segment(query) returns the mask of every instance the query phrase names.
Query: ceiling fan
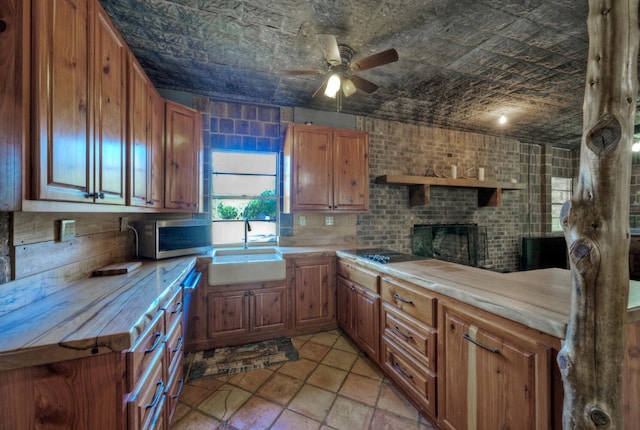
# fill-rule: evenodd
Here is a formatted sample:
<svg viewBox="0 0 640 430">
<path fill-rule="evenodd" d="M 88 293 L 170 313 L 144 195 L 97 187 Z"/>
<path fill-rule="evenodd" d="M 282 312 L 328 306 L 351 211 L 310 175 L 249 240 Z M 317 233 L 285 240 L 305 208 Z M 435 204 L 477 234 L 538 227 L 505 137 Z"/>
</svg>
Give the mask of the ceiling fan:
<svg viewBox="0 0 640 430">
<path fill-rule="evenodd" d="M 335 98 L 341 90 L 345 97 L 349 97 L 359 89 L 367 93 L 373 93 L 380 87 L 374 83 L 361 77 L 355 73 L 394 62 L 398 60 L 398 52 L 394 49 L 386 50 L 358 60 L 352 61 L 353 49 L 346 44 L 338 44 L 335 36 L 327 34 L 318 34 L 317 38 L 329 67 L 325 70 L 283 70 L 282 75 L 305 75 L 330 74 L 327 78 L 313 95 L 317 95 L 324 87 L 324 94 L 329 97 Z"/>
</svg>

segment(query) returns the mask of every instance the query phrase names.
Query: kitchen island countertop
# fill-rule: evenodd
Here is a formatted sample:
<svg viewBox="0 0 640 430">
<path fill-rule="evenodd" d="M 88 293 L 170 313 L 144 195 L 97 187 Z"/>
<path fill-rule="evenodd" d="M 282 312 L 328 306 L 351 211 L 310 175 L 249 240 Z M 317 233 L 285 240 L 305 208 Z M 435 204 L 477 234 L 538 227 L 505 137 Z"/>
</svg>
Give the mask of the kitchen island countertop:
<svg viewBox="0 0 640 430">
<path fill-rule="evenodd" d="M 386 264 L 377 263 L 342 252 L 336 251 L 339 257 L 348 259 L 382 273 L 387 274 L 479 308 L 561 339 L 564 338 L 570 310 L 571 288 L 571 272 L 565 269 L 542 269 L 520 272 L 500 273 L 434 259 Z M 640 282 L 630 280 L 628 322 L 640 320 Z"/>
</svg>

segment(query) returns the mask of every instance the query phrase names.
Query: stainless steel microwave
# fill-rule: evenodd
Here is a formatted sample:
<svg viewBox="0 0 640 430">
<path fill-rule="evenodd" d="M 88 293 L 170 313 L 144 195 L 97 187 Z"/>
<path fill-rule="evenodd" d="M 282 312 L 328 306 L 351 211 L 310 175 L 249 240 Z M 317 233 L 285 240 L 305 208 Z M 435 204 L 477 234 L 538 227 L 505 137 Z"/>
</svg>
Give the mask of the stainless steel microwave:
<svg viewBox="0 0 640 430">
<path fill-rule="evenodd" d="M 138 235 L 138 256 L 154 259 L 161 259 L 180 256 L 210 252 L 212 248 L 212 224 L 210 220 L 202 219 L 183 219 L 179 220 L 151 220 L 139 221 L 132 223 Z"/>
</svg>

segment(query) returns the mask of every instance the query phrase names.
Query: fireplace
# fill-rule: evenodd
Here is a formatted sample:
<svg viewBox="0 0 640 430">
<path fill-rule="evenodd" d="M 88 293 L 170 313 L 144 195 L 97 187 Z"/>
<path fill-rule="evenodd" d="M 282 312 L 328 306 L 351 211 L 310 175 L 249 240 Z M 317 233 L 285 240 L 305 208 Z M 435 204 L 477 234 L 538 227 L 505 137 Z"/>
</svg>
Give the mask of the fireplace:
<svg viewBox="0 0 640 430">
<path fill-rule="evenodd" d="M 479 228 L 477 224 L 420 224 L 413 227 L 412 254 L 443 260 L 476 267 L 484 266 L 487 254 L 486 233 L 486 228 Z"/>
</svg>

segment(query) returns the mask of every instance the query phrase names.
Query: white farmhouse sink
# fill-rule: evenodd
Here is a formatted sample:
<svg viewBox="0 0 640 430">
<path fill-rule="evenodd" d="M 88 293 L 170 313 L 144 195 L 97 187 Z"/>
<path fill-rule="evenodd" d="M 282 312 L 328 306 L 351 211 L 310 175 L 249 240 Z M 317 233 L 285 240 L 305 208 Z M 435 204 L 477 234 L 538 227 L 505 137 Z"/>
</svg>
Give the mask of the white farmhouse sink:
<svg viewBox="0 0 640 430">
<path fill-rule="evenodd" d="M 218 249 L 214 250 L 212 263 L 209 266 L 208 279 L 209 285 L 223 285 L 256 282 L 282 280 L 286 278 L 286 263 L 281 254 L 276 248 L 236 248 Z"/>
</svg>

